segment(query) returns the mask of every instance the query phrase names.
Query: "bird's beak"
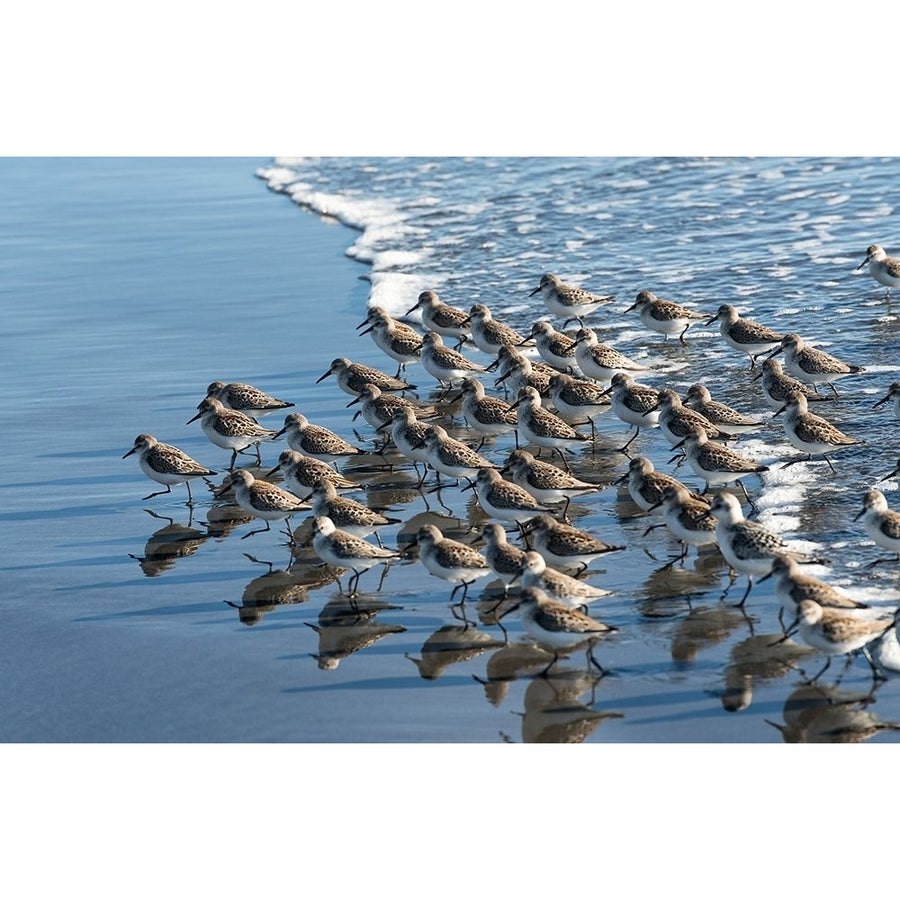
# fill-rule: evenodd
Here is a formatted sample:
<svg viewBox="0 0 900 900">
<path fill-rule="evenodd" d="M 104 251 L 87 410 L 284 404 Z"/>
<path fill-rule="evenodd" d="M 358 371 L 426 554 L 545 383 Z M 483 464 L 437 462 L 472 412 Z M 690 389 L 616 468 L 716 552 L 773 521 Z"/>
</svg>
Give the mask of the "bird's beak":
<svg viewBox="0 0 900 900">
<path fill-rule="evenodd" d="M 331 369 L 327 371 L 317 379 L 315 383 L 317 384 L 323 381 L 323 380 L 331 375 Z"/>
<path fill-rule="evenodd" d="M 124 454 L 122 458 L 126 458 L 136 452 L 136 448 L 134 446 L 133 448 Z"/>
<path fill-rule="evenodd" d="M 890 399 L 890 394 L 889 394 L 884 397 L 875 403 L 872 408 L 876 408 L 886 402 Z"/>
<path fill-rule="evenodd" d="M 787 409 L 787 404 L 785 404 L 773 413 L 773 418 L 778 416 L 779 415 Z"/>
<path fill-rule="evenodd" d="M 186 424 L 189 424 L 195 421 L 200 418 L 201 418 L 201 413 L 198 411 L 196 415 L 195 415 L 190 419 L 188 420 Z"/>
<path fill-rule="evenodd" d="M 277 432 L 272 436 L 272 440 L 273 440 L 279 437 L 285 433 L 287 429 L 283 428 Z"/>
<path fill-rule="evenodd" d="M 265 477 L 267 478 L 271 476 L 277 472 L 280 468 L 280 464 L 275 467 L 269 471 L 267 472 Z"/>
<path fill-rule="evenodd" d="M 346 404 L 345 408 L 348 408 L 354 405 L 355 405 L 361 401 L 361 395 L 357 395 L 353 400 Z"/>
<path fill-rule="evenodd" d="M 719 314 L 717 313 L 704 323 L 704 327 L 711 325 L 711 324 L 719 318 Z"/>
<path fill-rule="evenodd" d="M 625 310 L 623 314 L 626 314 L 630 312 L 634 309 L 636 308 L 637 303 L 635 302 Z"/>
<path fill-rule="evenodd" d="M 373 330 L 374 326 L 370 325 L 369 327 L 364 329 L 364 330 L 359 332 L 360 336 L 367 334 Z M 361 323 L 364 325 L 367 323 Z"/>
</svg>

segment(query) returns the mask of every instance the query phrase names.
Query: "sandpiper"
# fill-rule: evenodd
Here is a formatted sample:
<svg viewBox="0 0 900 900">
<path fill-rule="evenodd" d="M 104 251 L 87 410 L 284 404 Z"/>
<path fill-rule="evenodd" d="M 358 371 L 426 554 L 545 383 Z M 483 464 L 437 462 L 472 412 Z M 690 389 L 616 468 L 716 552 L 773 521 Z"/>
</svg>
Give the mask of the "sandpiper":
<svg viewBox="0 0 900 900">
<path fill-rule="evenodd" d="M 900 286 L 900 259 L 888 256 L 884 248 L 878 245 L 870 245 L 866 252 L 866 259 L 857 267 L 857 271 L 868 263 L 870 273 L 875 280 L 889 289 L 884 296 L 888 297 L 892 287 Z"/>
<path fill-rule="evenodd" d="M 611 383 L 606 393 L 611 395 L 611 407 L 614 414 L 623 422 L 635 427 L 635 433 L 620 450 L 624 453 L 638 435 L 642 427 L 657 427 L 660 411 L 654 408 L 658 402 L 658 393 L 656 389 L 637 382 L 629 375 L 623 372 L 619 372 L 612 376 Z"/>
<path fill-rule="evenodd" d="M 751 361 L 751 368 L 755 367 L 757 357 L 771 350 L 780 344 L 783 335 L 750 319 L 742 317 L 734 306 L 727 304 L 721 304 L 717 313 L 705 322 L 707 326 L 716 321 L 720 322 L 720 332 L 724 340 L 730 347 L 748 355 Z"/>
<path fill-rule="evenodd" d="M 532 547 L 553 567 L 565 571 L 576 570 L 576 574 L 580 574 L 593 562 L 605 554 L 625 549 L 624 546 L 609 544 L 571 525 L 557 521 L 547 513 L 543 513 L 525 523 L 525 533 L 531 536 Z"/>
<path fill-rule="evenodd" d="M 611 591 L 597 587 L 549 567 L 541 554 L 533 550 L 526 552 L 524 562 L 517 579 L 523 589 L 538 588 L 544 591 L 553 599 L 570 607 L 574 608 L 585 605 L 599 598 L 611 595 Z"/>
<path fill-rule="evenodd" d="M 266 473 L 266 479 L 280 471 L 287 489 L 302 499 L 308 499 L 317 481 L 324 478 L 336 487 L 342 489 L 359 489 L 359 485 L 346 478 L 325 462 L 292 449 L 286 449 L 279 454 L 278 464 Z"/>
<path fill-rule="evenodd" d="M 515 411 L 509 409 L 509 404 L 500 398 L 487 396 L 483 384 L 475 378 L 467 377 L 462 379 L 461 397 L 462 397 L 461 411 L 469 426 L 485 436 L 498 435 L 516 431 L 517 419 Z"/>
<path fill-rule="evenodd" d="M 539 354 L 549 365 L 562 372 L 572 372 L 577 364 L 575 357 L 576 349 L 575 341 L 567 335 L 554 329 L 550 323 L 541 319 L 532 324 L 531 336 Z"/>
<path fill-rule="evenodd" d="M 784 405 L 792 392 L 799 392 L 805 395 L 809 402 L 833 401 L 834 397 L 819 395 L 800 381 L 785 373 L 779 360 L 772 358 L 767 358 L 761 364 L 760 371 L 750 379 L 754 381 L 761 379 L 762 392 L 766 403 L 771 410 L 778 410 Z"/>
<path fill-rule="evenodd" d="M 813 600 L 800 601 L 796 631 L 803 642 L 824 652 L 828 657 L 825 666 L 809 681 L 814 682 L 828 669 L 833 656 L 848 654 L 861 650 L 869 663 L 875 679 L 884 678 L 866 647 L 896 626 L 894 614 L 881 610 L 870 609 L 862 610 L 849 610 L 824 607 Z"/>
<path fill-rule="evenodd" d="M 656 471 L 651 460 L 647 457 L 640 456 L 632 458 L 629 462 L 628 472 L 615 483 L 627 483 L 628 492 L 635 504 L 645 511 L 658 506 L 662 499 L 663 491 L 668 487 L 685 487 L 681 482 L 668 474 Z"/>
<path fill-rule="evenodd" d="M 900 381 L 895 381 L 891 383 L 885 396 L 876 402 L 872 408 L 876 408 L 881 405 L 889 401 L 892 403 L 892 412 L 895 417 L 900 418 Z"/>
<path fill-rule="evenodd" d="M 254 419 L 239 411 L 226 408 L 217 398 L 208 396 L 199 403 L 197 414 L 188 420 L 188 424 L 200 419 L 203 432 L 214 445 L 232 451 L 229 470 L 233 470 L 237 454 L 251 446 L 256 446 L 257 462 L 261 462 L 259 447 L 260 441 L 274 439 L 278 433 L 261 426 Z"/>
<path fill-rule="evenodd" d="M 220 381 L 214 381 L 207 386 L 207 396 L 212 396 L 221 401 L 226 408 L 237 410 L 255 419 L 273 412 L 295 406 L 294 403 L 278 399 L 251 385 L 239 382 L 227 383 Z"/>
<path fill-rule="evenodd" d="M 434 412 L 433 407 L 426 410 L 416 408 L 409 400 L 394 394 L 385 394 L 377 387 L 371 384 L 364 387 L 357 397 L 347 404 L 347 408 L 360 404 L 359 412 L 368 424 L 376 429 L 391 422 L 394 413 L 400 409 L 407 409 L 414 410 L 417 415 Z"/>
<path fill-rule="evenodd" d="M 743 605 L 753 585 L 753 577 L 769 574 L 775 557 L 784 556 L 792 557 L 801 562 L 817 562 L 815 558 L 791 548 L 780 535 L 759 523 L 745 519 L 739 501 L 733 494 L 723 491 L 711 501 L 709 514 L 716 519 L 716 541 L 722 555 L 735 572 L 748 575 L 748 585 L 739 606 Z"/>
<path fill-rule="evenodd" d="M 500 347 L 497 357 L 498 375 L 496 382 L 497 386 L 504 383 L 513 394 L 518 394 L 522 387 L 529 386 L 534 387 L 542 397 L 548 395 L 550 379 L 558 372 L 545 364 L 530 360 L 513 347 Z"/>
<path fill-rule="evenodd" d="M 270 530 L 270 521 L 286 520 L 289 524 L 290 517 L 298 512 L 310 510 L 310 506 L 295 495 L 276 484 L 257 478 L 247 469 L 239 469 L 231 473 L 231 484 L 237 504 L 246 512 L 265 521 L 265 528 L 251 530 L 242 536 L 242 540 L 254 534 Z"/>
<path fill-rule="evenodd" d="M 712 485 L 722 485 L 738 482 L 749 503 L 750 498 L 740 480 L 749 475 L 765 472 L 769 467 L 761 464 L 719 443 L 710 441 L 701 427 L 674 445 L 674 449 L 684 447 L 684 455 L 694 472 L 706 482 L 702 494 L 707 493 Z"/>
<path fill-rule="evenodd" d="M 327 479 L 320 479 L 312 490 L 312 510 L 314 516 L 327 517 L 331 519 L 335 526 L 351 534 L 362 537 L 375 532 L 377 528 L 400 523 L 400 519 L 388 517 L 352 499 L 339 496 L 333 483 Z"/>
<path fill-rule="evenodd" d="M 553 449 L 559 454 L 568 469 L 568 464 L 562 450 L 575 445 L 583 445 L 591 442 L 590 438 L 578 432 L 562 419 L 542 407 L 540 394 L 534 387 L 524 386 L 519 390 L 516 401 L 510 408 L 518 410 L 517 419 L 517 429 L 523 441 L 541 448 Z"/>
<path fill-rule="evenodd" d="M 418 547 L 418 555 L 425 568 L 433 575 L 455 584 L 450 596 L 451 604 L 457 591 L 461 588 L 463 592 L 460 602 L 464 604 L 469 585 L 491 573 L 487 560 L 480 552 L 467 544 L 445 537 L 435 525 L 424 525 L 417 531 L 415 543 Z"/>
<path fill-rule="evenodd" d="M 421 358 L 422 346 L 421 336 L 409 326 L 392 318 L 379 306 L 370 307 L 367 317 L 357 328 L 368 325 L 364 330 L 360 331 L 360 335 L 371 333 L 376 346 L 398 363 L 398 370 L 395 377 L 399 377 L 406 364 L 416 362 Z"/>
<path fill-rule="evenodd" d="M 483 554 L 490 568 L 503 582 L 505 591 L 511 581 L 518 577 L 522 567 L 526 561 L 526 552 L 508 542 L 505 530 L 500 523 L 487 523 L 482 530 L 482 537 L 485 542 Z"/>
<path fill-rule="evenodd" d="M 451 437 L 442 426 L 434 425 L 430 433 L 426 435 L 424 444 L 426 464 L 440 474 L 446 475 L 457 480 L 464 479 L 473 480 L 481 469 L 494 467 L 492 463 L 466 444 Z"/>
<path fill-rule="evenodd" d="M 596 310 L 602 305 L 611 302 L 615 295 L 598 295 L 566 283 L 555 275 L 547 273 L 543 275 L 537 288 L 530 292 L 529 297 L 539 293 L 541 298 L 550 312 L 555 315 L 566 317 L 563 328 L 571 321 L 577 321 L 583 326 L 583 318 Z"/>
<path fill-rule="evenodd" d="M 646 327 L 666 337 L 677 334 L 681 343 L 685 345 L 684 335 L 693 322 L 708 319 L 706 315 L 671 301 L 660 298 L 650 291 L 644 289 L 638 293 L 634 303 L 623 312 L 627 313 L 637 308 L 641 320 Z"/>
<path fill-rule="evenodd" d="M 716 426 L 720 432 L 734 436 L 755 431 L 763 427 L 766 423 L 758 418 L 747 416 L 721 402 L 712 399 L 710 391 L 702 383 L 695 383 L 690 386 L 685 396 L 684 405 L 700 413 Z"/>
<path fill-rule="evenodd" d="M 551 464 L 535 458 L 530 452 L 517 448 L 509 454 L 506 464 L 501 470 L 501 474 L 510 473 L 512 481 L 527 491 L 540 503 L 547 504 L 566 503 L 560 515 L 565 518 L 572 498 L 597 491 L 603 486 L 586 482 Z"/>
<path fill-rule="evenodd" d="M 833 473 L 836 473 L 827 453 L 840 448 L 862 444 L 866 441 L 848 436 L 833 424 L 824 418 L 809 412 L 807 399 L 802 393 L 794 392 L 789 397 L 787 401 L 774 415 L 784 414 L 783 426 L 786 436 L 792 445 L 806 454 L 805 460 L 795 459 L 784 463 L 783 467 L 787 467 L 801 461 L 810 461 L 813 455 L 821 455 Z"/>
<path fill-rule="evenodd" d="M 859 513 L 855 516 L 853 522 L 862 519 L 864 528 L 869 538 L 880 547 L 897 554 L 896 560 L 890 558 L 877 560 L 869 565 L 870 567 L 884 562 L 900 561 L 900 512 L 889 509 L 884 493 L 874 489 L 866 492 L 863 499 L 863 506 Z"/>
<path fill-rule="evenodd" d="M 650 410 L 659 410 L 657 421 L 660 431 L 672 446 L 679 443 L 682 439 L 700 429 L 704 430 L 710 439 L 727 439 L 731 436 L 721 431 L 701 413 L 683 404 L 677 392 L 669 388 L 659 390 L 657 402 Z"/>
<path fill-rule="evenodd" d="M 603 388 L 593 382 L 571 376 L 562 372 L 551 377 L 549 384 L 549 397 L 558 414 L 563 420 L 572 425 L 590 423 L 593 437 L 595 433 L 594 419 L 611 409 L 611 402 L 606 396 Z"/>
<path fill-rule="evenodd" d="M 481 507 L 488 516 L 506 522 L 514 522 L 521 528 L 522 523 L 545 510 L 529 492 L 514 482 L 506 481 L 495 468 L 480 468 L 475 478 L 474 489 Z"/>
<path fill-rule="evenodd" d="M 600 638 L 616 631 L 616 628 L 551 598 L 547 593 L 539 588 L 527 588 L 522 591 L 517 606 L 524 629 L 537 642 L 553 651 L 553 658 L 541 674 L 547 675 L 558 659 L 560 651 L 570 650 L 588 643 L 588 661 L 597 667 L 601 674 L 606 672 L 593 655 L 593 645 Z"/>
<path fill-rule="evenodd" d="M 470 376 L 474 373 L 485 373 L 485 367 L 469 359 L 457 351 L 444 345 L 441 335 L 435 332 L 427 332 L 422 339 L 422 349 L 421 360 L 423 367 L 443 385 L 451 386 L 455 382 Z"/>
<path fill-rule="evenodd" d="M 501 346 L 515 347 L 532 342 L 511 327 L 494 319 L 490 310 L 486 305 L 478 303 L 472 306 L 466 323 L 470 323 L 472 340 L 481 351 L 496 356 Z"/>
<path fill-rule="evenodd" d="M 663 489 L 660 501 L 650 508 L 650 512 L 661 507 L 663 520 L 671 534 L 682 544 L 682 554 L 672 562 L 686 559 L 690 545 L 698 548 L 716 544 L 716 524 L 710 516 L 710 504 L 696 497 L 684 485 L 669 485 Z"/>
<path fill-rule="evenodd" d="M 167 486 L 165 490 L 152 493 L 141 499 L 146 500 L 159 495 L 171 492 L 171 485 L 185 483 L 188 493 L 188 505 L 192 507 L 193 503 L 189 479 L 217 474 L 196 461 L 186 453 L 175 446 L 158 441 L 154 436 L 148 433 L 142 433 L 136 437 L 132 448 L 123 455 L 123 459 L 135 453 L 139 453 L 139 464 L 144 474 L 159 483 Z"/>
<path fill-rule="evenodd" d="M 388 563 L 393 559 L 399 558 L 399 553 L 372 544 L 364 539 L 338 529 L 329 517 L 314 517 L 312 529 L 313 533 L 312 543 L 316 553 L 323 563 L 338 568 L 351 570 L 353 574 L 348 585 L 348 591 L 351 595 L 355 594 L 361 573 L 376 565 Z"/>
<path fill-rule="evenodd" d="M 393 414 L 390 425 L 391 439 L 398 450 L 415 465 L 417 462 L 427 463 L 427 451 L 425 447 L 426 438 L 433 430 L 433 426 L 418 421 L 414 409 L 396 409 Z M 386 430 L 387 426 L 382 426 L 381 430 Z"/>
<path fill-rule="evenodd" d="M 284 434 L 290 448 L 325 462 L 332 462 L 343 457 L 359 455 L 364 452 L 323 426 L 313 424 L 308 421 L 307 417 L 299 413 L 291 413 L 285 417 L 283 429 L 274 434 L 276 438 Z"/>
<path fill-rule="evenodd" d="M 419 294 L 416 304 L 408 310 L 407 315 L 421 309 L 422 326 L 429 331 L 434 332 L 446 337 L 451 337 L 462 343 L 471 333 L 471 327 L 465 324 L 470 315 L 463 310 L 451 306 L 441 301 L 434 291 L 428 290 Z"/>
<path fill-rule="evenodd" d="M 600 343 L 594 331 L 588 328 L 580 328 L 576 336 L 576 361 L 583 374 L 587 377 L 598 381 L 609 382 L 616 373 L 623 372 L 634 374 L 648 371 L 648 367 L 642 365 L 610 346 Z"/>
<path fill-rule="evenodd" d="M 788 624 L 794 623 L 799 613 L 799 604 L 805 600 L 812 600 L 824 607 L 851 609 L 869 608 L 867 604 L 856 601 L 827 583 L 802 571 L 800 565 L 790 557 L 778 556 L 773 561 L 770 573 L 759 579 L 760 583 L 770 578 L 774 578 L 774 594 L 781 604 L 780 619 L 786 615 Z"/>
<path fill-rule="evenodd" d="M 383 392 L 414 390 L 416 386 L 365 364 L 351 362 L 347 357 L 338 357 L 333 360 L 328 370 L 316 380 L 317 384 L 334 374 L 341 390 L 352 396 L 356 396 L 362 391 L 366 384 L 373 384 Z"/>
<path fill-rule="evenodd" d="M 792 375 L 802 381 L 816 385 L 826 382 L 836 396 L 837 392 L 832 382 L 840 378 L 853 374 L 860 374 L 866 372 L 863 367 L 847 364 L 825 352 L 806 345 L 803 339 L 796 333 L 788 333 L 783 336 L 780 346 L 771 352 L 771 357 L 784 351 L 785 359 L 784 367 Z"/>
</svg>

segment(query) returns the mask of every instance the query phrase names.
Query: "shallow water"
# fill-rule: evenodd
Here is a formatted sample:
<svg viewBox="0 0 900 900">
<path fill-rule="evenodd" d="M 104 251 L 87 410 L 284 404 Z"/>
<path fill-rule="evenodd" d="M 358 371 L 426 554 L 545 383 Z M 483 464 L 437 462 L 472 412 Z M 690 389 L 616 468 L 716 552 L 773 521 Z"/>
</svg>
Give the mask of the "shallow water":
<svg viewBox="0 0 900 900">
<path fill-rule="evenodd" d="M 143 503 L 140 498 L 156 488 L 124 454 L 140 431 L 150 431 L 221 472 L 229 460 L 188 420 L 212 379 L 243 380 L 291 401 L 312 420 L 370 447 L 373 435 L 332 379 L 314 383 L 338 354 L 394 371 L 374 343 L 354 331 L 371 299 L 399 310 L 427 286 L 458 306 L 480 300 L 518 326 L 545 312 L 529 293 L 545 269 L 615 294 L 622 310 L 642 286 L 710 311 L 729 301 L 776 328 L 797 330 L 870 371 L 842 384 L 833 419 L 869 443 L 836 457 L 837 479 L 816 463 L 777 469 L 747 483 L 765 522 L 833 559 L 824 576 L 872 602 L 897 601 L 896 572 L 863 567 L 880 554 L 851 521 L 864 490 L 893 468 L 898 454 L 884 440 L 897 425 L 885 408 L 869 409 L 896 376 L 896 317 L 871 277 L 851 277 L 869 242 L 882 241 L 897 199 L 894 161 L 416 161 L 321 161 L 296 167 L 311 187 L 294 198 L 341 216 L 356 232 L 299 209 L 253 175 L 267 160 L 4 160 L 0 165 L 6 203 L 0 214 L 5 322 L 0 361 L 7 391 L 2 513 L 6 617 L 1 738 L 6 741 L 772 741 L 834 734 L 835 695 L 869 692 L 869 667 L 857 661 L 833 693 L 839 659 L 812 693 L 769 645 L 780 632 L 769 582 L 754 587 L 744 614 L 723 600 L 727 569 L 718 555 L 691 553 L 684 568 L 662 568 L 677 547 L 613 487 L 572 503 L 576 524 L 628 549 L 605 560 L 590 581 L 616 592 L 591 610 L 621 630 L 596 649 L 611 674 L 594 684 L 576 651 L 552 680 L 533 677 L 543 657 L 525 644 L 515 615 L 504 620 L 510 642 L 478 605 L 492 592 L 476 584 L 466 608 L 478 625 L 466 629 L 447 605 L 451 587 L 412 562 L 391 567 L 379 592 L 377 570 L 362 575 L 360 602 L 373 616 L 350 615 L 335 583 L 320 584 L 322 571 L 294 565 L 276 530 L 241 540 L 252 525 L 232 521 L 199 483 L 192 516 L 182 487 Z M 718 397 L 749 412 L 761 409 L 744 360 L 725 348 L 711 329 L 695 329 L 685 347 L 646 336 L 636 317 L 598 318 L 608 339 L 681 388 L 702 377 Z M 389 547 L 427 515 L 460 537 L 482 519 L 471 493 L 418 494 L 408 468 L 385 474 L 371 457 L 343 471 L 367 488 L 357 499 L 390 507 L 405 524 L 381 531 Z M 607 484 L 624 471 L 624 456 L 586 452 L 573 465 L 578 474 Z M 739 446 L 768 463 L 790 458 L 778 426 Z M 885 722 L 900 720 L 900 689 L 895 675 L 864 714 Z M 670 453 L 652 431 L 634 445 L 667 472 Z M 625 427 L 608 416 L 600 424 L 599 448 L 620 446 Z M 284 442 L 264 447 L 263 470 L 271 469 Z M 434 381 L 417 365 L 409 370 L 429 396 Z M 500 461 L 513 443 L 504 437 L 486 451 Z M 896 741 L 894 731 L 861 733 L 865 739 Z M 427 171 L 434 183 L 406 178 L 408 171 Z M 892 501 L 897 481 L 881 485 Z"/>
</svg>

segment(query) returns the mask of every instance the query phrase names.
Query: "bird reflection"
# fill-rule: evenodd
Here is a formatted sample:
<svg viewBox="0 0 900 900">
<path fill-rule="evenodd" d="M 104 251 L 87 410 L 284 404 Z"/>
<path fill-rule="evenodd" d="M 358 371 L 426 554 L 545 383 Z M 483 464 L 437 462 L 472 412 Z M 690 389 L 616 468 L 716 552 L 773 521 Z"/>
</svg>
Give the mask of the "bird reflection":
<svg viewBox="0 0 900 900">
<path fill-rule="evenodd" d="M 780 679 L 794 669 L 804 659 L 816 653 L 814 649 L 784 639 L 782 634 L 753 635 L 733 647 L 730 656 L 730 664 L 724 669 L 725 687 L 721 694 L 722 707 L 728 711 L 739 711 L 751 706 L 753 688 L 756 683 Z"/>
<path fill-rule="evenodd" d="M 868 740 L 880 732 L 900 730 L 900 722 L 883 721 L 866 708 L 874 699 L 876 684 L 866 693 L 845 689 L 838 686 L 814 683 L 804 684 L 789 695 L 785 702 L 783 713 L 785 725 L 765 720 L 779 731 L 786 743 L 856 743 Z"/>
<path fill-rule="evenodd" d="M 207 532 L 210 537 L 221 539 L 225 538 L 237 528 L 252 521 L 255 517 L 241 508 L 236 503 L 231 485 L 230 475 L 226 475 L 221 484 L 216 485 L 208 479 L 204 479 L 215 499 L 213 504 L 206 513 L 206 522 Z"/>
<path fill-rule="evenodd" d="M 702 648 L 724 642 L 735 629 L 748 623 L 748 619 L 740 610 L 724 605 L 719 605 L 712 607 L 699 607 L 691 611 L 686 618 L 675 627 L 672 642 L 671 655 L 674 662 L 687 663 L 694 661 Z"/>
<path fill-rule="evenodd" d="M 567 669 L 555 668 L 551 673 L 533 679 L 526 690 L 524 698 L 525 710 L 522 719 L 522 740 L 526 743 L 582 743 L 597 729 L 604 719 L 624 717 L 621 713 L 597 710 L 579 700 L 583 695 L 590 692 L 590 701 L 593 702 L 595 688 L 602 678 L 584 669 Z"/>
<path fill-rule="evenodd" d="M 144 510 L 154 518 L 166 521 L 168 524 L 154 532 L 147 540 L 143 556 L 128 555 L 138 562 L 145 575 L 149 577 L 156 577 L 173 568 L 178 559 L 193 555 L 208 538 L 208 534 L 192 527 L 190 517 L 187 524 L 177 524 L 172 518 L 160 515 L 151 510 Z"/>
<path fill-rule="evenodd" d="M 530 641 L 518 641 L 506 645 L 492 654 L 486 664 L 485 679 L 473 674 L 474 679 L 484 686 L 486 698 L 495 707 L 500 705 L 507 695 L 511 682 L 524 675 L 536 674 L 547 667 L 553 661 L 553 653 Z"/>
<path fill-rule="evenodd" d="M 244 588 L 240 605 L 226 599 L 225 603 L 238 611 L 239 620 L 249 627 L 261 622 L 265 614 L 271 611 L 277 606 L 299 604 L 308 601 L 308 585 L 304 579 L 288 571 L 274 568 L 272 563 L 265 563 L 247 554 L 243 554 L 252 561 L 269 566 L 268 572 L 251 580 Z"/>
<path fill-rule="evenodd" d="M 357 594 L 353 602 L 338 594 L 323 607 L 318 618 L 318 624 L 304 623 L 319 635 L 318 653 L 310 654 L 317 661 L 319 669 L 328 670 L 336 669 L 342 660 L 356 652 L 371 646 L 390 634 L 398 634 L 406 631 L 405 625 L 374 622 L 376 614 L 384 610 L 394 610 L 402 608 L 382 601 L 374 594 Z"/>
<path fill-rule="evenodd" d="M 504 646 L 505 642 L 477 629 L 469 624 L 464 625 L 444 625 L 426 639 L 421 649 L 421 659 L 417 659 L 406 653 L 406 657 L 416 664 L 422 679 L 434 680 L 440 677 L 449 666 L 468 661 L 490 649 L 494 649 Z"/>
</svg>

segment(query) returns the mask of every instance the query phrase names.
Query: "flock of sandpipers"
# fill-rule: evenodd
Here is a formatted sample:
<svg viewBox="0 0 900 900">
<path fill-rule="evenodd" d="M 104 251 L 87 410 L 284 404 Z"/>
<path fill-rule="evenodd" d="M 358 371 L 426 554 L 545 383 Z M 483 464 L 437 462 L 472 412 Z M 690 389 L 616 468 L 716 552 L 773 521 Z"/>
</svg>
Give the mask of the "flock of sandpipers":
<svg viewBox="0 0 900 900">
<path fill-rule="evenodd" d="M 744 515 L 739 497 L 721 488 L 736 484 L 752 514 L 756 507 L 742 481 L 769 468 L 731 446 L 736 439 L 770 424 L 767 418 L 747 415 L 713 398 L 707 387 L 697 382 L 684 395 L 637 381 L 651 370 L 598 338 L 584 320 L 613 301 L 546 274 L 534 290 L 552 316 L 563 320 L 560 331 L 544 317 L 525 334 L 496 319 L 484 303 L 465 310 L 443 303 L 434 291 L 424 291 L 406 315 L 419 314 L 425 334 L 374 306 L 359 326 L 398 367 L 395 375 L 342 357 L 333 360 L 319 382 L 332 375 L 372 430 L 373 447 L 362 448 L 296 412 L 288 412 L 279 431 L 259 424 L 260 417 L 295 407 L 249 384 L 212 382 L 194 417 L 211 443 L 231 453 L 228 473 L 213 493 L 232 495 L 240 508 L 265 523 L 242 537 L 269 530 L 271 522 L 284 521 L 293 548 L 292 516 L 311 513 L 312 545 L 320 563 L 352 574 L 346 587 L 352 603 L 362 572 L 415 553 L 430 573 L 455 585 L 449 600 L 464 608 L 468 586 L 492 573 L 503 581 L 504 615 L 516 608 L 527 633 L 553 654 L 545 675 L 561 652 L 586 646 L 588 665 L 604 671 L 594 655 L 595 642 L 616 629 L 587 612 L 587 604 L 610 593 L 588 581 L 592 562 L 620 549 L 569 523 L 569 501 L 606 487 L 574 476 L 568 462 L 574 447 L 596 448 L 595 420 L 610 413 L 635 432 L 619 449 L 628 466 L 618 479 L 643 512 L 656 513 L 683 549 L 673 564 L 685 560 L 690 548 L 718 548 L 732 576 L 747 575 L 742 607 L 756 579 L 773 578 L 785 640 L 794 636 L 828 656 L 823 673 L 834 656 L 862 651 L 876 680 L 900 666 L 896 628 L 900 612 L 883 606 L 871 608 L 802 569 L 802 563 L 824 562 L 789 545 L 777 532 Z M 748 356 L 763 398 L 791 445 L 804 454 L 783 464 L 819 458 L 833 471 L 830 454 L 863 444 L 809 407 L 824 411 L 837 393 L 835 381 L 865 372 L 809 344 L 799 334 L 778 332 L 723 303 L 712 316 L 642 290 L 625 312 L 635 311 L 650 332 L 682 341 L 692 325 L 717 323 L 725 345 Z M 345 495 L 366 487 L 340 474 L 339 461 L 389 450 L 415 469 L 421 494 L 439 493 L 449 478 L 473 491 L 489 523 L 468 542 L 447 537 L 433 524 L 417 529 L 411 547 L 384 548 L 377 529 L 400 522 Z M 218 474 L 179 449 L 144 432 L 125 455 L 137 454 L 142 472 L 166 488 L 143 499 L 170 492 L 172 485 L 185 483 L 192 506 L 191 480 Z M 867 490 L 857 517 L 870 540 L 900 558 L 900 513 L 890 509 L 881 491 Z M 641 430 L 655 429 L 704 484 L 699 492 L 628 450 Z M 900 261 L 873 244 L 861 264 L 889 291 L 900 284 Z M 262 467 L 260 444 L 283 437 L 288 445 L 270 470 L 235 468 L 238 455 L 255 450 L 255 466 Z M 438 382 L 439 392 L 428 403 L 417 398 L 404 370 L 417 363 Z M 499 463 L 485 455 L 500 435 L 514 435 L 515 448 Z M 468 427 L 468 440 L 453 438 L 446 428 L 457 409 Z M 894 382 L 875 406 L 890 402 L 900 418 L 900 382 Z M 462 352 L 471 345 L 489 358 L 484 365 Z M 484 384 L 493 375 L 494 395 Z"/>
</svg>

